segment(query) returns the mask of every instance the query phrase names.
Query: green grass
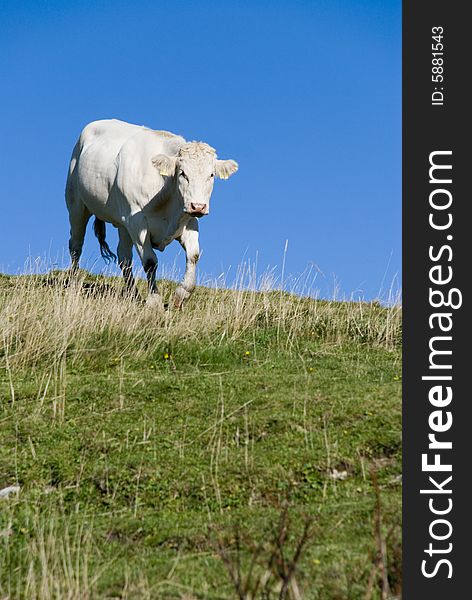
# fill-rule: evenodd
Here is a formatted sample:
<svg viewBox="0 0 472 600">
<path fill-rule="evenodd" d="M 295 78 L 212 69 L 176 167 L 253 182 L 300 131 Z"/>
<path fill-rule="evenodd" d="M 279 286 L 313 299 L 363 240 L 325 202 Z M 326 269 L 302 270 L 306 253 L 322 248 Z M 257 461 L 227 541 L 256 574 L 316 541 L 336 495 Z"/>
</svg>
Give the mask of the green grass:
<svg viewBox="0 0 472 600">
<path fill-rule="evenodd" d="M 0 596 L 11 598 L 235 598 L 235 592 L 215 545 L 215 536 L 223 535 L 230 545 L 238 526 L 245 541 L 242 559 L 245 569 L 253 544 L 269 539 L 267 531 L 277 521 L 286 497 L 290 497 L 291 532 L 296 536 L 306 515 L 313 518 L 313 535 L 298 565 L 297 580 L 301 596 L 307 600 L 364 598 L 376 553 L 374 530 L 375 493 L 370 474 L 375 468 L 379 481 L 384 532 L 401 522 L 401 310 L 373 304 L 316 301 L 282 292 L 255 292 L 199 288 L 183 311 L 159 314 L 119 296 L 117 280 L 83 275 L 82 285 L 63 286 L 64 276 L 0 277 L 0 489 L 17 484 L 21 492 L 0 500 Z M 399 566 L 393 563 L 398 548 L 389 547 L 391 588 L 399 587 Z M 169 297 L 174 284 L 162 282 L 164 296 Z M 371 598 L 380 598 L 380 587 L 376 581 Z"/>
</svg>

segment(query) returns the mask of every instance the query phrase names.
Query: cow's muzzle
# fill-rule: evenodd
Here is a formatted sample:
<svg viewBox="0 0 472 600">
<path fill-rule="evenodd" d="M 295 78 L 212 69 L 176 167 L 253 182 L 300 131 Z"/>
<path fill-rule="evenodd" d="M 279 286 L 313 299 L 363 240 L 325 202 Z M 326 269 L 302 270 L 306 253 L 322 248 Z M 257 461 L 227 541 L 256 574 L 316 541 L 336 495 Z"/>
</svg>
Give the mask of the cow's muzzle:
<svg viewBox="0 0 472 600">
<path fill-rule="evenodd" d="M 198 217 L 203 216 L 208 214 L 208 205 L 206 204 L 191 203 L 190 206 L 190 211 L 189 211 L 192 216 L 196 216 Z"/>
</svg>

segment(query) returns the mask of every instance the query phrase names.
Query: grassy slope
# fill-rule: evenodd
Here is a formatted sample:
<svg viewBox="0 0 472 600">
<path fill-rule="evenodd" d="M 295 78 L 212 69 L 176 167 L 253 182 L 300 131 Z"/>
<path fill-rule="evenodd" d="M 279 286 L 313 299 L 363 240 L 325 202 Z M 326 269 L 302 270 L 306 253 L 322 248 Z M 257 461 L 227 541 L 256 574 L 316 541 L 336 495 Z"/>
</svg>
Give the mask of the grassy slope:
<svg viewBox="0 0 472 600">
<path fill-rule="evenodd" d="M 82 289 L 62 287 L 60 275 L 54 278 L 28 277 L 0 279 L 0 436 L 0 488 L 18 484 L 22 492 L 0 501 L 0 596 L 15 598 L 234 598 L 234 592 L 212 541 L 209 523 L 228 538 L 238 522 L 245 537 L 257 543 L 276 520 L 290 488 L 292 531 L 299 532 L 303 514 L 315 517 L 315 534 L 301 560 L 298 582 L 305 599 L 363 598 L 374 555 L 374 492 L 369 474 L 371 467 L 378 469 L 385 531 L 400 520 L 401 311 L 376 305 L 318 302 L 279 292 L 253 293 L 199 288 L 185 310 L 161 315 L 115 296 L 116 280 L 85 277 Z M 169 296 L 173 283 L 163 282 L 164 295 Z M 346 479 L 335 479 L 336 472 L 346 471 Z M 391 566 L 393 588 L 396 565 Z"/>
</svg>

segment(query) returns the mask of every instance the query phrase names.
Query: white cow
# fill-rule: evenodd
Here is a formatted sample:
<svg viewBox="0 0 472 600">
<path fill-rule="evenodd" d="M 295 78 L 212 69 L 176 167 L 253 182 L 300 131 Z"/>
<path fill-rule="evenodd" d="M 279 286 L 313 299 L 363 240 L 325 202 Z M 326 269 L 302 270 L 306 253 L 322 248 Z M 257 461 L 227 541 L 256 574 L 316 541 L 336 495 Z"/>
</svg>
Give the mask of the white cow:
<svg viewBox="0 0 472 600">
<path fill-rule="evenodd" d="M 132 249 L 135 245 L 148 279 L 149 293 L 148 301 L 161 304 L 155 280 L 157 265 L 156 249 L 163 251 L 170 242 L 178 240 L 186 252 L 186 273 L 175 294 L 174 303 L 179 307 L 189 297 L 195 286 L 196 264 L 199 258 L 198 219 L 209 212 L 209 203 L 215 176 L 226 179 L 239 169 L 234 160 L 218 160 L 214 149 L 204 142 L 188 142 L 182 137 L 166 131 L 158 131 L 116 120 L 102 120 L 90 123 L 83 130 L 74 148 L 70 163 L 65 193 L 71 228 L 69 246 L 73 270 L 77 269 L 82 249 L 86 227 L 91 215 L 95 215 L 94 231 L 99 241 L 101 253 L 105 260 L 116 259 L 105 240 L 105 222 L 113 224 L 119 231 L 118 259 L 128 291 L 135 295 L 136 289 L 132 271 Z"/>
</svg>

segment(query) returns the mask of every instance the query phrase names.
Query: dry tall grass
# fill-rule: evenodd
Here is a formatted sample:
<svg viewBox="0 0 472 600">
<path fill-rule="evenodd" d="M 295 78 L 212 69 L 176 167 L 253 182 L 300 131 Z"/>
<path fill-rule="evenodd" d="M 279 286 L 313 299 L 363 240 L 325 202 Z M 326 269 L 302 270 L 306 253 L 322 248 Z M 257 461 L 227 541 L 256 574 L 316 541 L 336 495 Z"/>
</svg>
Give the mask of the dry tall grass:
<svg viewBox="0 0 472 600">
<path fill-rule="evenodd" d="M 308 332 L 317 338 L 335 343 L 359 341 L 389 349 L 397 345 L 401 336 L 401 308 L 398 302 L 382 305 L 378 302 L 325 301 L 270 288 L 267 277 L 251 286 L 238 285 L 236 289 L 198 288 L 184 309 L 158 312 L 133 300 L 121 297 L 122 284 L 118 278 L 92 277 L 84 271 L 71 283 L 68 272 L 61 271 L 46 275 L 2 277 L 0 281 L 0 365 L 10 374 L 14 369 L 33 366 L 45 360 L 59 368 L 66 355 L 70 361 L 93 350 L 98 340 L 108 339 L 110 349 L 116 349 L 117 355 L 139 358 L 158 346 L 183 338 L 213 345 L 236 339 L 255 328 L 275 327 L 280 334 L 278 338 L 285 349 L 296 348 L 298 334 Z M 160 285 L 164 300 L 170 302 L 175 283 L 165 280 Z"/>
<path fill-rule="evenodd" d="M 38 600 L 55 599 L 68 600 L 85 599 L 89 597 L 94 585 L 93 579 L 89 577 L 88 562 L 90 554 L 91 532 L 84 522 L 79 523 L 72 523 L 70 519 L 64 516 L 60 520 L 56 511 L 50 513 L 33 516 L 30 521 L 31 529 L 28 533 L 28 544 L 22 558 L 26 562 L 27 576 L 25 581 L 17 583 L 11 587 L 19 591 L 27 598 Z"/>
</svg>

